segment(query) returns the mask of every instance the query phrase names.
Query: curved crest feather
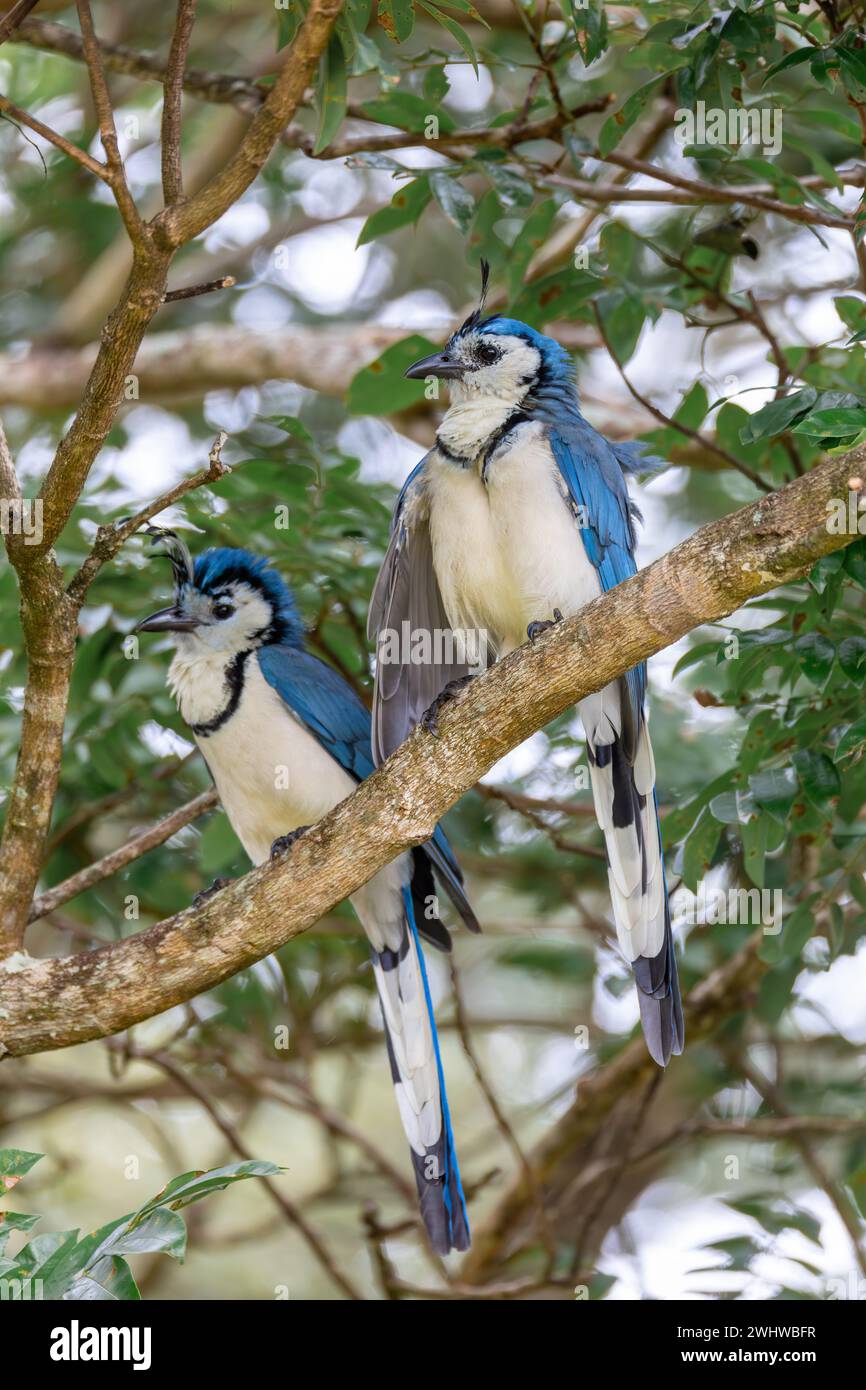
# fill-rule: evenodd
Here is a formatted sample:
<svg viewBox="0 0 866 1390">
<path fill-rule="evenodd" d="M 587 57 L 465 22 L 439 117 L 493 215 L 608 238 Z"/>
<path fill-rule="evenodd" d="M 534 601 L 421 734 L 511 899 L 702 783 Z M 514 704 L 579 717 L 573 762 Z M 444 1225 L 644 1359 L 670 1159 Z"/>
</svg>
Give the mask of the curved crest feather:
<svg viewBox="0 0 866 1390">
<path fill-rule="evenodd" d="M 468 317 L 457 332 L 456 336 L 469 332 L 478 327 L 482 319 L 489 286 L 490 268 L 489 262 L 482 257 L 480 262 L 481 274 L 481 288 L 478 306 Z"/>
<path fill-rule="evenodd" d="M 152 548 L 147 558 L 168 558 L 172 566 L 175 586 L 178 593 L 188 584 L 192 583 L 194 570 L 192 556 L 184 541 L 171 529 L 148 524 L 145 529 L 149 537 Z M 160 541 L 165 548 L 161 550 L 155 548 Z"/>
</svg>

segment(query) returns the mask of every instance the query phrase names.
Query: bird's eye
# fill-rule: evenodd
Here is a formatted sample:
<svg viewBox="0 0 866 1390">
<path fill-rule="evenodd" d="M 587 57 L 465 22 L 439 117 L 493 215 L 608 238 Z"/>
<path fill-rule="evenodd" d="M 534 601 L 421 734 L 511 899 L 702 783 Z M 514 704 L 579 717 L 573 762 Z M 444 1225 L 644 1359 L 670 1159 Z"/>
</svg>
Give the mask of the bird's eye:
<svg viewBox="0 0 866 1390">
<path fill-rule="evenodd" d="M 226 602 L 219 602 L 213 606 L 213 616 L 218 620 L 223 620 L 227 619 L 233 615 L 235 611 L 234 605 Z"/>
<path fill-rule="evenodd" d="M 490 364 L 497 360 L 499 352 L 495 345 L 481 342 L 476 348 L 475 353 L 477 360 L 484 364 Z"/>
</svg>

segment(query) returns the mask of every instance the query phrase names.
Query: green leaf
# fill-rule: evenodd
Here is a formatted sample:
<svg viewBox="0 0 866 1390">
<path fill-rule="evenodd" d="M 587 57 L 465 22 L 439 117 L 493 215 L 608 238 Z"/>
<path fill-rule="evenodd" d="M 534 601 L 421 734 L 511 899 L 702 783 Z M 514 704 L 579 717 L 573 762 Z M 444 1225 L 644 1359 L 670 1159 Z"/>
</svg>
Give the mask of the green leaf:
<svg viewBox="0 0 866 1390">
<path fill-rule="evenodd" d="M 733 771 L 728 771 L 711 781 L 700 793 L 685 804 L 667 813 L 662 823 L 663 841 L 666 850 L 682 841 L 697 819 L 699 814 L 715 796 L 729 789 L 736 776 Z"/>
<path fill-rule="evenodd" d="M 9 1148 L 0 1149 L 0 1190 L 9 1190 L 21 1180 L 44 1155 L 24 1150 Z"/>
<path fill-rule="evenodd" d="M 802 968 L 799 960 L 786 960 L 763 976 L 759 989 L 757 1011 L 760 1018 L 768 1024 L 776 1024 L 792 999 L 793 986 Z"/>
<path fill-rule="evenodd" d="M 607 47 L 608 39 L 608 25 L 607 16 L 603 0 L 584 0 L 584 3 L 577 3 L 573 0 L 566 0 L 562 11 L 570 18 L 577 36 L 582 59 L 587 66 L 595 61 Z"/>
<path fill-rule="evenodd" d="M 852 543 L 842 552 L 844 569 L 851 579 L 861 587 L 866 589 L 866 538 Z"/>
<path fill-rule="evenodd" d="M 866 638 L 858 636 L 852 636 L 842 640 L 839 645 L 837 651 L 840 666 L 847 677 L 855 682 L 860 683 L 866 675 Z"/>
<path fill-rule="evenodd" d="M 862 873 L 853 873 L 848 880 L 848 887 L 854 899 L 861 907 L 866 908 L 866 879 Z"/>
<path fill-rule="evenodd" d="M 357 246 L 362 246 L 377 238 L 403 226 L 416 223 L 432 195 L 429 179 L 425 174 L 398 188 L 387 207 L 379 209 L 367 219 L 358 238 Z"/>
<path fill-rule="evenodd" d="M 814 50 L 811 46 L 806 46 L 787 54 L 783 58 L 769 67 L 764 76 L 762 86 L 766 83 L 772 76 L 781 71 L 794 67 L 811 60 Z"/>
<path fill-rule="evenodd" d="M 671 74 L 667 73 L 654 77 L 630 94 L 620 109 L 607 119 L 602 127 L 599 138 L 599 151 L 604 158 L 613 151 L 627 132 L 635 123 L 647 107 L 662 83 L 666 81 Z"/>
<path fill-rule="evenodd" d="M 317 94 L 318 124 L 314 152 L 317 156 L 328 146 L 335 137 L 345 115 L 347 103 L 347 76 L 343 45 L 336 36 L 332 36 L 325 54 L 321 60 Z"/>
<path fill-rule="evenodd" d="M 834 643 L 828 638 L 816 631 L 799 637 L 794 645 L 803 673 L 816 685 L 823 686 L 831 673 L 836 651 Z"/>
<path fill-rule="evenodd" d="M 769 822 L 766 813 L 751 818 L 741 825 L 739 832 L 743 850 L 743 863 L 746 874 L 757 887 L 762 889 L 765 885 L 765 861 L 769 830 Z"/>
<path fill-rule="evenodd" d="M 684 845 L 682 878 L 686 886 L 695 894 L 698 890 L 698 884 L 710 866 L 721 834 L 721 825 L 710 813 L 708 809 L 704 809 Z"/>
<path fill-rule="evenodd" d="M 780 769 L 771 769 L 751 774 L 748 780 L 749 789 L 756 801 L 766 810 L 778 820 L 785 822 L 798 790 L 798 779 L 793 766 Z"/>
<path fill-rule="evenodd" d="M 534 200 L 534 189 L 528 181 L 497 162 L 487 162 L 484 167 L 494 186 L 499 200 L 505 208 L 529 207 Z"/>
<path fill-rule="evenodd" d="M 512 246 L 508 264 L 508 281 L 510 298 L 514 299 L 522 285 L 527 268 L 533 256 L 545 242 L 556 213 L 556 205 L 553 199 L 547 199 L 534 208 L 527 219 Z"/>
<path fill-rule="evenodd" d="M 819 803 L 823 803 L 840 794 L 841 782 L 838 771 L 828 756 L 814 749 L 799 749 L 792 755 L 792 761 L 797 772 L 800 784 L 804 792 L 813 800 Z"/>
<path fill-rule="evenodd" d="M 304 423 L 298 417 L 281 415 L 267 417 L 269 423 L 273 424 L 287 433 L 299 442 L 310 445 L 315 445 L 314 437 Z"/>
<path fill-rule="evenodd" d="M 773 437 L 783 432 L 791 426 L 792 422 L 800 419 L 817 399 L 819 393 L 812 387 L 806 387 L 778 400 L 769 403 L 751 415 L 748 422 L 740 431 L 740 439 L 743 444 L 749 444 L 760 439 Z"/>
<path fill-rule="evenodd" d="M 125 1227 L 114 1233 L 101 1253 L 114 1256 L 161 1252 L 182 1261 L 186 1252 L 187 1231 L 183 1218 L 174 1211 L 160 1207 L 149 1212 L 143 1220 L 130 1228 Z"/>
<path fill-rule="evenodd" d="M 677 677 L 680 673 L 705 660 L 711 658 L 716 662 L 722 648 L 718 640 L 709 642 L 699 643 L 689 649 L 677 662 L 672 673 L 673 678 Z"/>
<path fill-rule="evenodd" d="M 5 1250 L 9 1237 L 13 1231 L 26 1231 L 32 1228 L 41 1218 L 36 1214 L 12 1212 L 0 1212 L 0 1255 Z"/>
<path fill-rule="evenodd" d="M 393 41 L 397 43 L 404 43 L 412 34 L 415 20 L 413 0 L 378 0 L 377 19 L 379 24 Z"/>
<path fill-rule="evenodd" d="M 388 348 L 377 360 L 361 370 L 350 383 L 347 400 L 347 407 L 351 414 L 368 415 L 387 415 L 406 408 L 416 403 L 419 397 L 419 382 L 404 379 L 405 370 L 415 362 L 436 350 L 436 345 L 419 335 L 412 335 Z"/>
<path fill-rule="evenodd" d="M 101 1260 L 89 1273 L 78 1276 L 63 1295 L 64 1301 L 139 1301 L 141 1296 L 128 1264 L 123 1258 Z"/>
<path fill-rule="evenodd" d="M 437 105 L 447 96 L 450 89 L 450 83 L 446 73 L 444 67 L 430 67 L 426 73 L 423 84 L 423 92 L 426 99 Z"/>
<path fill-rule="evenodd" d="M 428 122 L 432 116 L 437 120 L 440 133 L 449 133 L 455 129 L 455 122 L 448 112 L 440 108 L 432 112 L 428 101 L 416 93 L 398 90 L 363 103 L 363 112 L 371 120 L 412 132 L 424 132 Z"/>
<path fill-rule="evenodd" d="M 222 1190 L 235 1183 L 251 1177 L 279 1176 L 283 1169 L 269 1161 L 257 1160 L 246 1160 L 205 1171 L 194 1171 L 183 1174 L 170 1181 L 161 1192 L 142 1207 L 133 1219 L 140 1219 L 157 1207 L 169 1205 L 173 1211 L 199 1200 L 213 1192 Z"/>
<path fill-rule="evenodd" d="M 837 763 L 850 756 L 854 762 L 859 762 L 866 750 L 866 714 L 850 725 L 840 739 L 835 749 L 834 756 Z"/>
<path fill-rule="evenodd" d="M 644 301 L 636 296 L 615 291 L 599 296 L 597 306 L 613 353 L 619 363 L 626 363 L 636 348 L 645 319 L 646 311 Z"/>
<path fill-rule="evenodd" d="M 302 0 L 287 9 L 278 10 L 278 51 L 284 47 L 292 41 L 305 16 L 306 6 Z"/>
<path fill-rule="evenodd" d="M 469 59 L 477 78 L 479 74 L 478 59 L 473 43 L 466 31 L 452 18 L 446 15 L 428 0 L 419 0 L 420 5 L 432 18 L 449 32 Z"/>
<path fill-rule="evenodd" d="M 714 818 L 724 824 L 744 824 L 757 816 L 757 807 L 753 796 L 747 792 L 736 790 L 723 792 L 712 798 L 709 804 L 710 811 Z"/>
<path fill-rule="evenodd" d="M 447 173 L 438 171 L 430 174 L 430 183 L 435 199 L 446 216 L 464 235 L 468 232 L 475 210 L 475 202 L 472 196 L 455 177 Z"/>
<path fill-rule="evenodd" d="M 795 433 L 814 437 L 835 436 L 844 437 L 850 434 L 855 434 L 866 428 L 866 409 L 860 407 L 843 409 L 832 409 L 817 411 L 808 415 L 792 427 Z"/>
</svg>

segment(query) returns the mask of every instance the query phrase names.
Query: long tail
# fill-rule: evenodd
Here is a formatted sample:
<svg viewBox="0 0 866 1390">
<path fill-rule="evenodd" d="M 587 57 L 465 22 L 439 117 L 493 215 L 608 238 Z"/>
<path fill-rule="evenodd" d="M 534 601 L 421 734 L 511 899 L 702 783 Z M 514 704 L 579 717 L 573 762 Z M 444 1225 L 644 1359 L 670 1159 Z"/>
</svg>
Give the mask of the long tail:
<svg viewBox="0 0 866 1390">
<path fill-rule="evenodd" d="M 436 1252 L 446 1255 L 451 1249 L 466 1250 L 470 1243 L 469 1224 L 455 1150 L 430 993 L 416 924 L 411 887 L 403 888 L 404 921 L 400 950 L 371 951 L 384 1021 L 391 1071 L 402 1122 L 410 1145 L 422 1217 Z"/>
<path fill-rule="evenodd" d="M 624 682 L 617 682 L 581 704 L 596 813 L 605 836 L 611 896 L 619 944 L 634 968 L 643 1030 L 650 1053 L 658 1064 L 666 1066 L 672 1054 L 681 1054 L 684 1041 L 683 1015 L 664 869 L 659 818 L 655 789 L 655 767 L 647 728 L 642 713 L 636 721 L 631 715 L 629 692 Z"/>
</svg>

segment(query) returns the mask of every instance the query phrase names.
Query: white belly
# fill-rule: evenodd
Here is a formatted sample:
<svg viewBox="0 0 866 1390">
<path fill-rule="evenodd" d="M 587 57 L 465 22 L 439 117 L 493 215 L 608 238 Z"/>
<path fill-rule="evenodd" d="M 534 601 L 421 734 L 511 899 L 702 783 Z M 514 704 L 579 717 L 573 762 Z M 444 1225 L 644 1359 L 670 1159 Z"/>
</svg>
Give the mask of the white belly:
<svg viewBox="0 0 866 1390">
<path fill-rule="evenodd" d="M 237 710 L 224 726 L 211 735 L 196 739 L 214 778 L 225 812 L 250 859 L 259 864 L 267 860 L 274 839 L 301 826 L 313 825 L 355 790 L 356 782 L 292 713 L 265 679 L 254 653 L 246 662 L 244 689 Z M 351 901 L 373 945 L 380 951 L 387 945 L 396 950 L 401 940 L 403 913 L 401 885 L 409 880 L 408 856 L 402 856 L 352 895 Z"/>
<path fill-rule="evenodd" d="M 514 447 L 494 457 L 487 470 L 487 491 L 493 528 L 501 555 L 508 558 L 513 585 L 519 595 L 520 609 L 513 630 L 507 634 L 506 650 L 510 650 L 526 641 L 526 627 L 533 621 L 550 619 L 557 607 L 565 617 L 575 613 L 602 592 L 598 575 L 586 552 L 578 525 L 558 485 L 555 465 L 540 427 L 518 431 Z"/>
<path fill-rule="evenodd" d="M 316 822 L 354 790 L 356 782 L 291 713 L 263 676 L 254 654 L 246 662 L 244 689 L 237 710 L 222 728 L 209 736 L 196 738 L 211 771 L 228 817 L 250 858 L 258 864 L 267 859 L 273 840 L 289 831 Z"/>
<path fill-rule="evenodd" d="M 567 615 L 577 611 L 601 592 L 598 576 L 585 551 L 579 529 L 557 485 L 549 448 L 538 427 L 524 427 L 516 433 L 514 447 L 492 457 L 483 483 L 478 468 L 461 469 L 437 457 L 430 461 L 428 479 L 431 536 L 436 575 L 451 626 L 485 628 L 500 656 L 524 643 L 529 622 L 551 618 L 555 607 Z"/>
</svg>

